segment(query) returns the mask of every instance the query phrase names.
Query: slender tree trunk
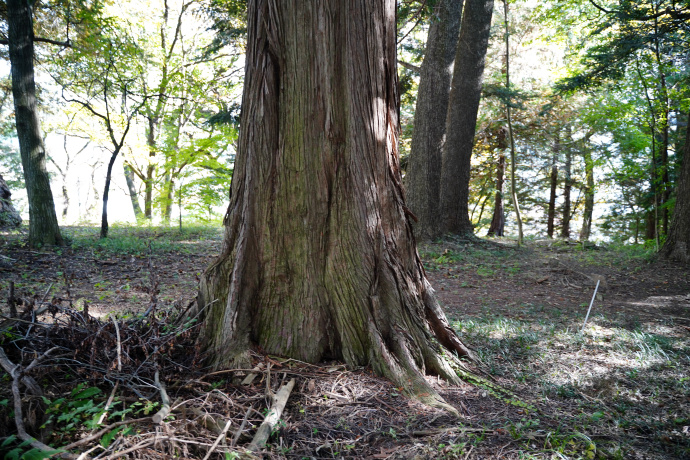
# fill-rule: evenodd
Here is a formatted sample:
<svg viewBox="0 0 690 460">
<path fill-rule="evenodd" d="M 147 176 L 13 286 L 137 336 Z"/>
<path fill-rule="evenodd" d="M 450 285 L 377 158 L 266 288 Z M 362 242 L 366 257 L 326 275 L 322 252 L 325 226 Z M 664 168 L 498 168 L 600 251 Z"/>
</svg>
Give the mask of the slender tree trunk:
<svg viewBox="0 0 690 460">
<path fill-rule="evenodd" d="M 669 219 L 670 215 L 669 210 L 668 203 L 670 199 L 671 186 L 669 174 L 670 167 L 668 154 L 669 136 L 668 109 L 665 113 L 666 118 L 666 122 L 662 128 L 661 150 L 660 154 L 661 172 L 661 209 L 662 213 L 661 218 L 661 230 L 663 235 L 667 235 L 669 227 Z"/>
<path fill-rule="evenodd" d="M 579 238 L 581 241 L 585 241 L 589 240 L 593 216 L 595 192 L 594 173 L 594 164 L 591 151 L 586 146 L 583 155 L 584 156 L 585 168 L 586 184 L 584 192 L 585 196 L 583 219 L 583 223 L 580 231 Z"/>
<path fill-rule="evenodd" d="M 511 164 L 511 197 L 515 213 L 518 230 L 518 246 L 522 245 L 523 241 L 523 227 L 521 214 L 517 194 L 517 190 L 516 169 L 517 165 L 516 156 L 516 151 L 514 139 L 511 112 L 511 106 L 510 99 L 506 105 L 506 115 L 508 127 L 508 134 L 510 146 Z M 509 9 L 507 0 L 503 0 L 504 12 L 505 40 L 505 47 L 506 89 L 511 92 L 510 75 L 510 44 L 509 21 Z"/>
<path fill-rule="evenodd" d="M 108 206 L 109 192 L 112 176 L 112 170 L 120 149 L 116 149 L 112 154 L 108 164 L 102 200 L 102 210 L 101 221 L 100 238 L 107 238 L 109 230 L 108 215 Z"/>
<path fill-rule="evenodd" d="M 169 226 L 171 220 L 173 200 L 174 190 L 174 181 L 171 175 L 171 170 L 166 170 L 163 188 L 164 191 L 162 207 L 163 220 L 164 224 Z"/>
<path fill-rule="evenodd" d="M 450 327 L 433 295 L 417 253 L 404 199 L 397 153 L 398 121 L 397 110 L 395 0 L 325 1 L 251 0 L 248 5 L 248 39 L 240 139 L 221 255 L 205 272 L 200 286 L 199 305 L 206 313 L 200 337 L 213 368 L 248 365 L 248 348 L 257 344 L 263 351 L 316 363 L 324 358 L 341 359 L 353 366 L 368 365 L 429 404 L 447 407 L 423 376 L 424 371 L 457 382 L 452 353 L 469 354 Z M 442 346 L 453 352 L 444 354 Z"/>
<path fill-rule="evenodd" d="M 418 220 L 413 226 L 417 239 L 431 239 L 439 235 L 439 202 L 443 145 L 445 140 L 446 119 L 453 65 L 458 39 L 463 0 L 440 0 L 436 6 L 429 30 L 424 59 L 421 67 L 420 78 L 414 121 L 414 129 L 408 166 L 405 181 L 408 205 Z"/>
<path fill-rule="evenodd" d="M 155 156 L 155 145 L 154 124 L 150 120 L 149 125 L 149 129 L 147 135 L 147 142 L 149 149 L 149 163 L 146 169 L 146 174 L 144 183 L 145 187 L 144 202 L 144 217 L 149 220 L 152 220 L 153 206 L 153 188 L 155 165 L 152 163 Z"/>
<path fill-rule="evenodd" d="M 59 229 L 49 177 L 46 168 L 46 156 L 38 119 L 34 73 L 33 22 L 30 4 L 27 0 L 7 0 L 8 36 L 16 126 L 29 204 L 29 246 L 48 245 L 62 245 L 63 241 Z"/>
<path fill-rule="evenodd" d="M 496 170 L 496 187 L 494 208 L 492 220 L 488 231 L 487 236 L 504 236 L 505 218 L 505 213 L 503 201 L 503 192 L 505 175 L 506 159 L 504 154 L 500 152 Z M 505 134 L 503 130 L 503 136 L 505 140 Z M 504 146 L 501 150 L 505 150 Z"/>
<path fill-rule="evenodd" d="M 686 139 L 684 147 L 682 163 L 676 191 L 676 203 L 673 215 L 667 238 L 661 250 L 661 254 L 666 257 L 686 264 L 690 264 L 690 123 L 688 123 L 686 130 Z"/>
<path fill-rule="evenodd" d="M 477 116 L 481 94 L 486 53 L 489 41 L 494 0 L 465 0 L 461 29 L 455 60 L 446 124 L 446 141 L 443 147 L 440 198 L 441 225 L 444 233 L 463 234 L 473 234 L 473 226 L 469 218 L 469 187 L 471 163 Z"/>
<path fill-rule="evenodd" d="M 143 215 L 138 199 L 138 195 L 134 179 L 134 174 L 131 167 L 125 162 L 123 162 L 123 166 L 124 174 L 126 181 L 134 215 L 136 220 L 139 221 L 143 216 Z"/>
<path fill-rule="evenodd" d="M 667 235 L 669 222 L 669 210 L 667 204 L 670 198 L 670 187 L 668 149 L 669 145 L 670 113 L 670 106 L 669 93 L 663 60 L 660 49 L 660 42 L 657 34 L 654 42 L 655 55 L 657 63 L 659 76 L 659 81 L 660 101 L 663 105 L 662 110 L 663 117 L 661 121 L 660 132 L 660 183 L 661 193 L 660 198 L 661 214 L 661 226 L 663 235 Z M 658 18 L 655 16 L 654 23 L 655 33 L 658 34 L 659 30 Z M 655 6 L 656 11 L 658 12 L 658 6 Z"/>
<path fill-rule="evenodd" d="M 564 168 L 565 181 L 563 194 L 564 198 L 564 202 L 562 220 L 561 238 L 565 239 L 570 238 L 571 203 L 572 181 L 572 148 L 571 143 L 572 141 L 570 125 L 566 129 L 565 167 Z"/>
<path fill-rule="evenodd" d="M 481 221 L 486 205 L 489 200 L 490 196 L 490 194 L 486 194 L 482 200 L 480 196 L 481 207 L 480 205 L 480 211 L 477 220 L 478 224 L 478 226 Z"/>
<path fill-rule="evenodd" d="M 549 238 L 553 238 L 555 226 L 555 210 L 557 194 L 558 178 L 558 168 L 557 164 L 561 149 L 560 134 L 557 134 L 554 144 L 550 177 L 550 195 L 547 219 L 547 234 Z"/>
</svg>

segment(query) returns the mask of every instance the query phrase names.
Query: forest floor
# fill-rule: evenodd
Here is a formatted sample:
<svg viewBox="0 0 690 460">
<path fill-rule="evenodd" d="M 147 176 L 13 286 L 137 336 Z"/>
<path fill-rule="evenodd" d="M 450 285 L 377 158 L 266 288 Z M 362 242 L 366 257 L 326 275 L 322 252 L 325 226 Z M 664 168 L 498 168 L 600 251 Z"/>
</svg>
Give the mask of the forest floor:
<svg viewBox="0 0 690 460">
<path fill-rule="evenodd" d="M 511 240 L 444 241 L 419 247 L 427 273 L 450 320 L 465 342 L 477 352 L 487 377 L 514 394 L 512 398 L 496 395 L 489 386 L 470 384 L 454 386 L 429 378 L 444 398 L 463 414 L 460 419 L 410 400 L 395 387 L 364 369 L 350 369 L 338 363 L 311 365 L 292 360 L 256 355 L 257 368 L 253 382 L 242 384 L 249 370 L 210 373 L 199 366 L 193 324 L 170 324 L 194 299 L 199 275 L 219 251 L 221 231 L 210 229 L 113 228 L 109 240 L 99 240 L 96 228 L 65 228 L 71 247 L 34 251 L 23 246 L 24 234 L 0 234 L 0 342 L 9 362 L 27 365 L 40 356 L 31 374 L 42 388 L 45 398 L 25 397 L 26 418 L 30 428 L 38 414 L 47 413 L 53 420 L 42 433 L 46 443 L 56 447 L 76 443 L 72 452 L 88 451 L 93 458 L 202 458 L 212 449 L 211 458 L 241 458 L 272 401 L 267 395 L 294 377 L 296 384 L 264 454 L 270 458 L 478 459 L 483 458 L 606 458 L 669 459 L 690 458 L 690 269 L 660 260 L 642 248 L 581 245 L 557 240 L 530 241 L 520 249 Z M 0 373 L 0 455 L 20 455 L 30 450 L 10 435 L 16 432 L 9 375 Z M 8 328 L 10 281 L 14 284 L 16 298 L 50 310 L 35 318 L 28 314 Z M 160 408 L 160 389 L 153 381 L 158 370 L 173 403 L 172 413 L 161 426 L 153 423 L 149 416 Z M 600 284 L 584 333 L 580 331 L 598 280 Z M 58 355 L 41 355 L 51 346 L 59 346 Z M 118 421 L 130 418 L 138 420 L 117 426 Z M 107 427 L 98 437 L 87 436 Z"/>
</svg>

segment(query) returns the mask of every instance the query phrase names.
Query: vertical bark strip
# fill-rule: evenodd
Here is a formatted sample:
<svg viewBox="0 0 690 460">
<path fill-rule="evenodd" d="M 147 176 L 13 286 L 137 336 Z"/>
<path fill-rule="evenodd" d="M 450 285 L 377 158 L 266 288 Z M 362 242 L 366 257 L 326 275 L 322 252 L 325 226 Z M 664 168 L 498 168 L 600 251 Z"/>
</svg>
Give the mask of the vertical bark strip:
<svg viewBox="0 0 690 460">
<path fill-rule="evenodd" d="M 413 225 L 416 237 L 421 240 L 439 236 L 439 204 L 442 158 L 442 152 L 445 139 L 446 120 L 453 66 L 459 34 L 463 0 L 440 0 L 437 5 L 429 30 L 424 59 L 422 64 L 414 118 L 414 129 L 411 146 L 408 171 L 406 178 L 407 204 L 419 220 Z"/>
<path fill-rule="evenodd" d="M 661 250 L 661 254 L 670 259 L 678 261 L 686 264 L 690 264 L 690 124 L 689 122 L 686 132 L 686 137 L 680 174 L 676 191 L 676 203 L 667 238 Z"/>
<path fill-rule="evenodd" d="M 571 128 L 569 125 L 566 129 L 565 167 L 564 168 L 564 189 L 563 193 L 564 199 L 561 234 L 560 236 L 565 239 L 570 238 L 571 203 L 572 179 L 572 145 Z"/>
<path fill-rule="evenodd" d="M 589 240 L 593 216 L 595 192 L 594 171 L 594 164 L 591 151 L 586 146 L 583 153 L 585 168 L 585 181 L 586 181 L 584 193 L 585 195 L 583 217 L 583 222 L 579 237 L 580 241 L 585 241 Z"/>
<path fill-rule="evenodd" d="M 134 173 L 131 167 L 126 163 L 128 162 L 123 162 L 123 168 L 129 195 L 132 206 L 133 212 L 136 220 L 139 221 L 142 219 L 143 215 L 138 199 L 138 194 L 135 183 Z"/>
<path fill-rule="evenodd" d="M 558 132 L 554 143 L 551 169 L 550 174 L 550 195 L 547 218 L 547 234 L 549 238 L 553 238 L 555 227 L 555 210 L 557 194 L 558 178 L 558 164 L 561 148 L 560 134 Z"/>
<path fill-rule="evenodd" d="M 7 0 L 8 24 L 8 37 L 16 126 L 29 204 L 29 242 L 30 246 L 41 245 L 61 245 L 63 242 L 58 225 L 54 202 L 46 166 L 46 156 L 38 118 L 33 60 L 34 59 L 32 11 L 27 0 Z"/>
<path fill-rule="evenodd" d="M 505 156 L 502 152 L 499 156 L 496 168 L 496 187 L 494 209 L 491 223 L 486 236 L 504 236 L 505 218 L 505 213 L 503 201 L 503 196 L 506 162 Z"/>
<path fill-rule="evenodd" d="M 458 234 L 473 234 L 473 228 L 468 211 L 471 161 L 478 110 L 481 94 L 486 53 L 490 35 L 494 0 L 466 0 L 463 15 L 460 35 L 456 53 L 446 125 L 446 141 L 443 149 L 440 197 L 441 220 L 443 232 Z"/>
<path fill-rule="evenodd" d="M 506 115 L 510 148 L 511 168 L 510 176 L 511 188 L 511 198 L 516 218 L 518 233 L 517 246 L 521 246 L 523 242 L 523 224 L 517 194 L 517 190 L 516 169 L 517 165 L 516 152 L 512 122 L 510 96 L 506 106 Z M 504 22 L 505 32 L 504 36 L 505 46 L 505 68 L 506 90 L 511 92 L 510 73 L 510 39 L 509 16 L 509 7 L 508 0 L 503 0 L 504 14 Z"/>
<path fill-rule="evenodd" d="M 108 213 L 108 207 L 109 193 L 112 177 L 112 170 L 119 151 L 117 148 L 112 154 L 108 164 L 103 194 L 102 203 L 100 238 L 107 238 L 109 232 Z"/>
<path fill-rule="evenodd" d="M 211 365 L 216 368 L 247 364 L 249 346 L 259 345 L 263 351 L 314 362 L 327 358 L 341 359 L 353 366 L 367 365 L 433 405 L 445 404 L 422 376 L 425 371 L 455 381 L 459 379 L 450 366 L 453 353 L 469 354 L 450 327 L 435 299 L 416 251 L 411 225 L 407 219 L 397 153 L 398 120 L 397 113 L 395 1 L 377 0 L 307 2 L 280 0 L 251 0 L 248 7 L 248 45 L 238 153 L 221 255 L 207 270 L 200 285 L 199 306 L 206 311 L 201 337 Z M 452 351 L 445 358 L 439 343 Z"/>
</svg>

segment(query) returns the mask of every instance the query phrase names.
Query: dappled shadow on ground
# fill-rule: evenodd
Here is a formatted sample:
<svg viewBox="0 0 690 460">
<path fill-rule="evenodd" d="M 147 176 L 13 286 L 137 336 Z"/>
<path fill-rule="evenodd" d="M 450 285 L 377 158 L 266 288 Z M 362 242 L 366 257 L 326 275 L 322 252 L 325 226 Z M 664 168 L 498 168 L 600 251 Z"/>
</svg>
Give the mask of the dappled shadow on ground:
<svg viewBox="0 0 690 460">
<path fill-rule="evenodd" d="M 250 369 L 215 373 L 189 364 L 197 352 L 189 334 L 183 336 L 164 324 L 165 312 L 182 310 L 195 296 L 198 275 L 219 251 L 220 235 L 218 230 L 181 233 L 157 229 L 116 229 L 110 242 L 97 241 L 97 230 L 72 229 L 73 247 L 35 252 L 21 246 L 20 238 L 5 235 L 0 270 L 0 308 L 5 316 L 9 281 L 15 282 L 16 294 L 37 304 L 55 303 L 66 317 L 38 317 L 45 326 L 32 326 L 33 347 L 48 347 L 42 327 L 80 317 L 89 314 L 79 327 L 99 334 L 97 365 L 86 363 L 87 372 L 76 371 L 77 355 L 66 369 L 49 360 L 36 374 L 51 402 L 73 398 L 76 385 L 96 389 L 90 409 L 78 413 L 80 402 L 62 404 L 64 420 L 55 425 L 51 445 L 60 446 L 89 432 L 87 421 L 105 402 L 119 380 L 116 402 L 103 426 L 125 417 L 145 418 L 103 440 L 103 435 L 88 444 L 93 456 L 106 457 L 141 444 L 141 448 L 126 455 L 139 458 L 204 458 L 227 421 L 230 427 L 210 458 L 228 458 L 223 452 L 242 453 L 269 408 L 272 394 L 293 377 L 297 382 L 264 455 L 269 458 L 463 458 L 690 458 L 690 277 L 687 268 L 665 264 L 642 254 L 550 242 L 536 242 L 518 250 L 504 242 L 448 241 L 419 248 L 429 277 L 455 328 L 478 353 L 489 381 L 450 386 L 430 376 L 431 384 L 463 415 L 459 420 L 410 400 L 391 384 L 372 375 L 367 369 L 348 369 L 338 363 L 315 365 L 256 354 L 253 365 L 262 364 L 251 383 L 242 384 Z M 150 357 L 163 336 L 171 338 L 160 373 L 173 403 L 173 414 L 163 426 L 152 423 L 149 417 L 160 406 Z M 11 359 L 26 364 L 33 359 L 23 333 L 2 337 Z M 147 344 L 134 339 L 154 331 L 141 316 L 154 301 L 161 321 L 155 340 Z M 1 402 L 10 398 L 8 384 L 0 387 L 0 436 L 13 432 L 11 413 Z M 117 333 L 133 357 L 126 372 L 117 370 Z M 597 280 L 601 287 L 584 333 L 579 332 Z M 75 314 L 65 313 L 71 299 Z M 512 393 L 495 391 L 494 383 Z M 66 430 L 68 421 L 78 422 Z"/>
<path fill-rule="evenodd" d="M 187 304 L 195 298 L 199 276 L 219 252 L 221 228 L 186 228 L 181 231 L 177 229 L 112 227 L 109 239 L 101 240 L 96 227 L 65 227 L 62 232 L 71 244 L 63 248 L 38 250 L 26 248 L 20 235 L 10 234 L 0 235 L 1 250 L 4 257 L 0 262 L 0 299 L 7 299 L 10 281 L 21 296 L 38 300 L 65 297 L 68 289 L 74 304 L 81 308 L 85 302 L 89 304 L 90 313 L 97 317 L 103 317 L 110 313 L 126 314 L 146 310 L 151 302 L 151 297 L 155 292 L 161 304 Z"/>
<path fill-rule="evenodd" d="M 532 400 L 539 409 L 519 423 L 531 425 L 519 436 L 526 452 L 532 452 L 532 445 L 549 450 L 548 433 L 579 433 L 595 443 L 598 452 L 619 453 L 627 458 L 690 458 L 690 335 L 690 290 L 688 268 L 599 248 L 583 249 L 558 242 L 519 250 L 493 245 L 426 247 L 427 269 L 456 327 L 478 352 L 497 380 L 523 397 Z M 602 288 L 595 299 L 587 327 L 579 333 L 598 279 Z"/>
</svg>

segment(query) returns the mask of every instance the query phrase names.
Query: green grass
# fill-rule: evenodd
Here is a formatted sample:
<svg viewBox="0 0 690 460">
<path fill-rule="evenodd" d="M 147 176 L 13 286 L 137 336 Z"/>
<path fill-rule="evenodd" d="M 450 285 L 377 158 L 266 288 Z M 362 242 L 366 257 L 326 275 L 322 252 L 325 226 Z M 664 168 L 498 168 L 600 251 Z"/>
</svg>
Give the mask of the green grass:
<svg viewBox="0 0 690 460">
<path fill-rule="evenodd" d="M 181 229 L 174 227 L 152 226 L 147 227 L 137 226 L 114 225 L 110 229 L 108 238 L 102 239 L 98 236 L 100 229 L 96 227 L 68 227 L 63 229 L 63 233 L 72 248 L 76 251 L 90 250 L 94 252 L 117 255 L 145 255 L 149 253 L 194 253 L 198 251 L 198 246 L 206 242 L 216 241 L 222 236 L 222 228 L 220 224 L 186 226 Z"/>
<path fill-rule="evenodd" d="M 667 451 L 682 458 L 690 453 L 690 441 L 682 436 L 681 430 L 690 424 L 690 419 L 684 415 L 690 395 L 690 339 L 673 335 L 661 327 L 647 324 L 632 331 L 600 315 L 592 319 L 584 333 L 566 323 L 553 320 L 547 312 L 537 316 L 529 316 L 524 320 L 486 314 L 453 322 L 454 327 L 466 342 L 471 344 L 492 375 L 521 394 L 530 393 L 548 405 L 547 415 L 532 414 L 518 422 L 507 421 L 504 428 L 523 445 L 525 458 L 544 458 L 534 452 L 555 454 L 557 458 L 594 458 L 594 452 L 605 450 L 610 458 L 622 458 L 637 449 L 629 434 L 658 443 L 660 439 L 670 439 Z M 604 433 L 616 442 L 592 440 L 587 433 Z"/>
</svg>

